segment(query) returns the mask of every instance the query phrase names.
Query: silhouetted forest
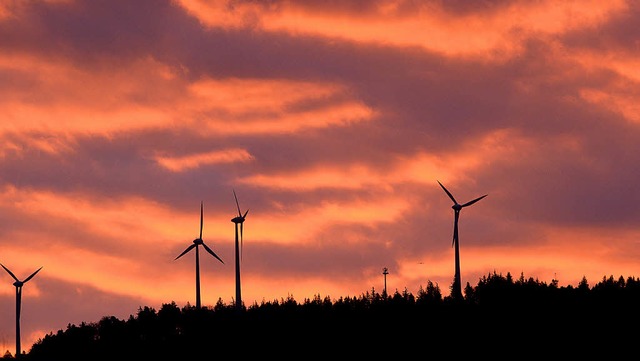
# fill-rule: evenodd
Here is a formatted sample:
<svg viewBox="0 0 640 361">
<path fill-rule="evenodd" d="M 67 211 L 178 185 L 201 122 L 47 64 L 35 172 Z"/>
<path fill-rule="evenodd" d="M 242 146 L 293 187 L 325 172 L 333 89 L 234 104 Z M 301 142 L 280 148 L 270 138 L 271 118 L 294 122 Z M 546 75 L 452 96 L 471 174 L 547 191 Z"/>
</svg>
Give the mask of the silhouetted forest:
<svg viewBox="0 0 640 361">
<path fill-rule="evenodd" d="M 253 304 L 240 310 L 219 300 L 214 306 L 197 308 L 188 304 L 181 308 L 174 302 L 163 304 L 159 310 L 149 307 L 141 307 L 126 320 L 107 315 L 96 322 L 69 324 L 65 330 L 47 334 L 36 342 L 22 358 L 28 360 L 68 360 L 173 359 L 180 360 L 277 357 L 281 359 L 355 358 L 437 358 L 490 356 L 494 358 L 519 359 L 596 356 L 638 358 L 640 281 L 634 277 L 624 278 L 605 277 L 591 288 L 585 278 L 576 286 L 559 287 L 557 280 L 547 283 L 521 275 L 518 279 L 494 273 L 481 278 L 474 288 L 467 282 L 462 300 L 443 296 L 438 285 L 428 281 L 415 296 L 406 290 L 389 294 L 372 289 L 358 296 L 332 299 L 328 296 L 298 301 L 291 297 Z"/>
</svg>

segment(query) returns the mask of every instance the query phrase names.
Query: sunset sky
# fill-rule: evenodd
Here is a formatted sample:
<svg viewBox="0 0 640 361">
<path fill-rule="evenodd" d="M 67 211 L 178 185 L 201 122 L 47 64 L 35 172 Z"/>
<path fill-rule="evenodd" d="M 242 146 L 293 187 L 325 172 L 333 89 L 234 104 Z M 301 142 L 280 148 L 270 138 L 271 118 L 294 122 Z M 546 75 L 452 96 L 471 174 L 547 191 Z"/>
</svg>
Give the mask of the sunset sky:
<svg viewBox="0 0 640 361">
<path fill-rule="evenodd" d="M 225 263 L 200 250 L 202 306 L 235 302 L 234 189 L 242 211 L 250 209 L 245 222 L 241 268 L 242 296 L 245 305 L 273 300 L 355 296 L 384 287 L 383 268 L 388 267 L 387 290 L 416 293 L 431 280 L 448 297 L 454 275 L 453 204 L 437 182 L 443 183 L 461 204 L 488 193 L 486 198 L 462 210 L 459 225 L 462 287 L 494 272 L 576 286 L 584 276 L 592 287 L 606 276 L 640 276 L 640 1 L 368 1 L 41 0 L 0 1 L 0 262 L 22 280 L 41 266 L 42 270 L 22 288 L 21 346 L 26 352 L 37 339 L 75 323 L 99 321 L 104 315 L 127 319 L 145 305 L 159 309 L 163 303 L 195 304 L 195 252 L 174 259 L 199 236 L 201 201 L 204 209 L 203 240 Z M 0 353 L 15 351 L 15 289 L 12 277 L 0 268 Z"/>
</svg>

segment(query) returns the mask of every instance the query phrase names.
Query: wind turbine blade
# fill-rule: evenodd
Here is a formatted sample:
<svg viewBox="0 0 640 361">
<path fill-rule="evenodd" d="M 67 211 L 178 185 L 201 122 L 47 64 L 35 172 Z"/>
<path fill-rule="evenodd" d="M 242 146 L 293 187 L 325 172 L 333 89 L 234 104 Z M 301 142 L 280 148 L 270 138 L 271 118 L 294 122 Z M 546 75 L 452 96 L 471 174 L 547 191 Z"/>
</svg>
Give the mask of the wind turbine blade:
<svg viewBox="0 0 640 361">
<path fill-rule="evenodd" d="M 205 243 L 202 243 L 206 251 L 216 258 L 222 263 L 224 264 L 224 263 L 221 258 L 216 255 L 214 251 L 209 248 Z"/>
<path fill-rule="evenodd" d="M 203 222 L 203 203 L 201 200 L 201 209 L 200 230 L 200 234 L 199 239 L 202 239 Z"/>
<path fill-rule="evenodd" d="M 477 198 L 462 205 L 460 206 L 463 207 L 469 206 L 471 205 L 487 196 L 489 194 L 486 194 L 482 196 Z"/>
<path fill-rule="evenodd" d="M 176 260 L 188 252 L 195 247 L 196 247 L 196 244 L 194 243 L 192 244 L 188 247 L 178 256 L 173 260 Z"/>
<path fill-rule="evenodd" d="M 454 203 L 454 204 L 458 204 L 457 202 L 451 193 L 438 181 L 438 182 L 442 188 Z"/>
<path fill-rule="evenodd" d="M 35 276 L 42 268 L 41 266 L 39 269 L 38 269 L 23 281 L 23 283 L 25 283 Z"/>
<path fill-rule="evenodd" d="M 233 192 L 235 200 L 237 207 L 239 217 L 240 216 L 242 216 L 239 205 L 238 200 L 234 189 Z"/>
<path fill-rule="evenodd" d="M 18 278 L 7 268 L 4 265 L 0 264 L 12 277 L 13 279 L 14 277 L 14 280 L 19 282 Z"/>
<path fill-rule="evenodd" d="M 244 215 L 242 215 L 243 221 L 245 219 L 249 211 L 249 210 L 248 208 Z"/>
</svg>

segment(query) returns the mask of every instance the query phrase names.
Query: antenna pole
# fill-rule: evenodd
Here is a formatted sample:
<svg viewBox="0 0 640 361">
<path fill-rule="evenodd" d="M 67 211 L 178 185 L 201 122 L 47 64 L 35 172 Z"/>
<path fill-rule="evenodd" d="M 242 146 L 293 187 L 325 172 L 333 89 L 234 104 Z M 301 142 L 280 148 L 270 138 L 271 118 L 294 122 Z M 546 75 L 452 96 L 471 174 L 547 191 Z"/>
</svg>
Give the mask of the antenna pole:
<svg viewBox="0 0 640 361">
<path fill-rule="evenodd" d="M 385 299 L 387 296 L 387 274 L 389 274 L 388 269 L 387 267 L 384 267 L 383 270 L 384 283 L 383 296 Z"/>
</svg>

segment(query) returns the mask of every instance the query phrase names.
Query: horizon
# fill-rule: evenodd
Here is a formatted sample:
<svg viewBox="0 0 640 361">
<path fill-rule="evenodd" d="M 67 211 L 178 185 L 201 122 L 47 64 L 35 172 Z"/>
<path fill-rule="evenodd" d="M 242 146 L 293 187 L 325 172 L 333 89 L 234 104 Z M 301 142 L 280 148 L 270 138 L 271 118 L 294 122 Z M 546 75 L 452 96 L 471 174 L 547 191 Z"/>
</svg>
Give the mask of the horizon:
<svg viewBox="0 0 640 361">
<path fill-rule="evenodd" d="M 478 286 L 480 281 L 489 279 L 493 276 L 498 276 L 506 279 L 510 276 L 514 283 L 519 282 L 522 278 L 524 281 L 535 280 L 540 286 L 545 285 L 551 287 L 555 284 L 560 289 L 577 289 L 585 279 L 590 290 L 600 283 L 609 281 L 612 279 L 617 282 L 622 276 L 625 282 L 632 280 L 640 281 L 640 278 L 631 275 L 625 276 L 604 275 L 601 279 L 592 282 L 584 277 L 579 284 L 573 285 L 559 285 L 556 279 L 553 279 L 549 282 L 531 276 L 527 276 L 522 273 L 515 275 L 509 271 L 504 274 L 495 272 L 490 272 L 479 279 L 477 283 L 468 285 L 474 288 Z M 374 286 L 371 289 L 363 291 L 358 294 L 350 295 L 335 296 L 316 294 L 311 297 L 305 297 L 302 299 L 297 299 L 292 295 L 278 297 L 267 300 L 263 298 L 260 302 L 254 300 L 253 304 L 245 305 L 243 312 L 250 308 L 259 307 L 266 303 L 276 303 L 282 305 L 289 300 L 293 300 L 299 305 L 307 304 L 307 301 L 313 302 L 317 297 L 323 300 L 329 298 L 333 304 L 348 298 L 360 300 L 367 295 L 374 297 L 377 295 L 384 297 L 384 286 L 382 291 L 376 291 Z M 109 314 L 105 314 L 94 320 L 84 320 L 77 323 L 69 323 L 64 327 L 57 330 L 53 330 L 36 338 L 34 342 L 28 345 L 23 345 L 22 350 L 28 353 L 32 346 L 39 339 L 44 339 L 46 335 L 50 333 L 55 335 L 57 331 L 61 331 L 66 332 L 68 326 L 79 326 L 84 323 L 91 325 L 96 325 L 104 318 L 113 316 L 122 321 L 126 321 L 131 317 L 137 318 L 138 313 L 143 309 L 148 308 L 158 312 L 165 304 L 169 305 L 173 304 L 181 310 L 189 307 L 194 308 L 200 307 L 189 301 L 181 305 L 172 301 L 163 302 L 159 305 L 154 306 L 146 305 L 140 305 L 132 312 L 125 316 L 119 317 Z M 406 290 L 410 295 L 418 298 L 420 289 L 425 291 L 430 281 L 428 279 L 424 286 L 420 286 L 417 293 L 415 294 L 407 289 L 386 290 L 387 296 L 391 300 L 396 294 L 403 295 Z M 222 302 L 222 306 L 237 308 L 233 303 L 227 303 L 220 298 L 210 305 L 202 305 L 200 308 L 213 311 L 218 302 Z M 453 298 L 451 294 L 446 294 L 441 287 L 436 283 L 432 284 L 441 292 L 443 301 Z M 387 269 L 383 268 L 383 275 L 386 279 Z M 463 286 L 463 299 L 467 297 Z M 7 349 L 2 353 L 6 352 L 11 350 Z"/>
<path fill-rule="evenodd" d="M 201 305 L 230 304 L 239 295 L 236 283 L 236 222 L 242 213 L 241 297 L 245 306 L 272 299 L 357 296 L 370 289 L 407 290 L 414 294 L 430 280 L 448 296 L 456 273 L 452 201 L 439 182 L 462 204 L 488 195 L 459 213 L 460 285 L 472 284 L 491 272 L 516 274 L 575 287 L 585 277 L 591 285 L 606 277 L 634 277 L 640 274 L 640 189 L 640 153 L 639 60 L 640 3 L 631 1 L 508 2 L 374 1 L 368 2 L 147 0 L 131 1 L 44 0 L 0 3 L 0 263 L 21 280 L 43 267 L 21 290 L 21 341 L 23 351 L 47 333 L 107 315 L 126 318 L 142 305 L 159 308 L 163 303 L 196 304 L 195 250 L 179 255 L 199 237 L 223 262 L 198 246 Z M 13 277 L 0 269 L 0 346 L 14 354 L 16 297 Z"/>
</svg>

